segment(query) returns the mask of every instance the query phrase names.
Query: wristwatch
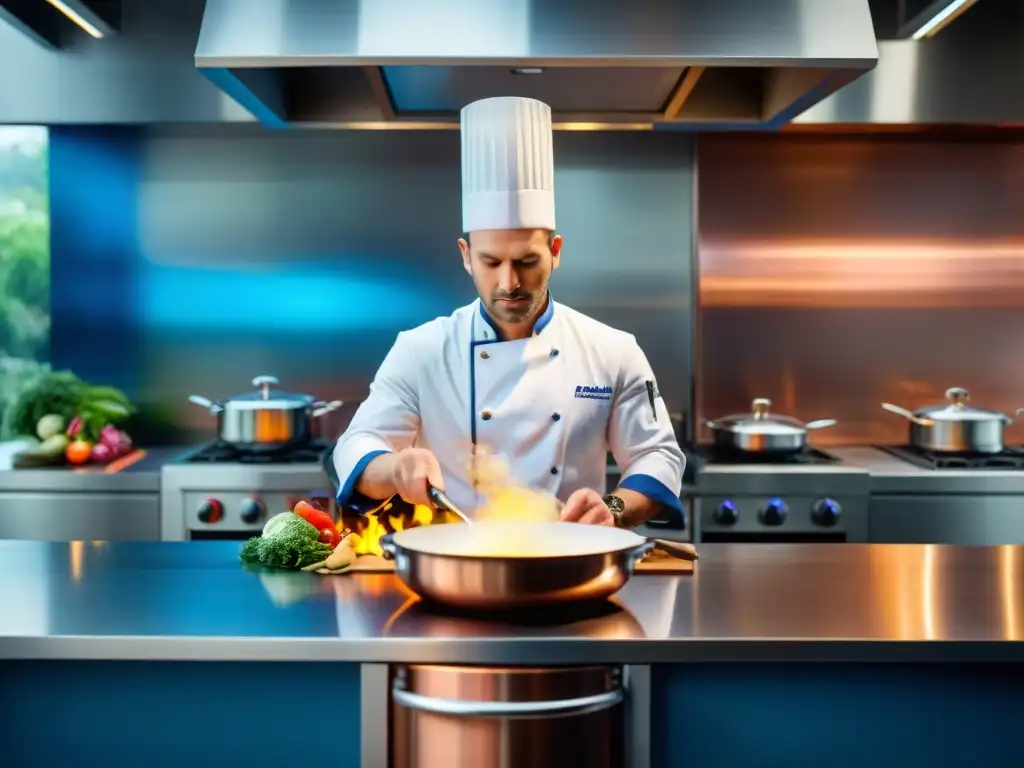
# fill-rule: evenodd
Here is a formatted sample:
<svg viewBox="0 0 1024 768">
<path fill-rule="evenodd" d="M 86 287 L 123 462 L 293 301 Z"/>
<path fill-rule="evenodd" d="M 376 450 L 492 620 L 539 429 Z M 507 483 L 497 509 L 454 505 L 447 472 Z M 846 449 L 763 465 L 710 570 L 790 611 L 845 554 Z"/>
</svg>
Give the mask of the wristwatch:
<svg viewBox="0 0 1024 768">
<path fill-rule="evenodd" d="M 623 519 L 625 512 L 625 505 L 623 500 L 619 497 L 612 494 L 609 494 L 603 497 L 603 500 L 611 512 L 615 527 L 624 528 Z"/>
</svg>

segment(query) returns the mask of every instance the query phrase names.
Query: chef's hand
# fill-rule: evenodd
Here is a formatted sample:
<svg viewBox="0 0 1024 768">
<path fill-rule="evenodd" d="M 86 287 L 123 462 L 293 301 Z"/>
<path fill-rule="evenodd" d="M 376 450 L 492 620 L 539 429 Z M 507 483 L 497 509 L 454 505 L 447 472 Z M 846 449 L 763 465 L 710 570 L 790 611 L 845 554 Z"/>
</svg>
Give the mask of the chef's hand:
<svg viewBox="0 0 1024 768">
<path fill-rule="evenodd" d="M 433 453 L 428 450 L 419 448 L 408 448 L 398 452 L 393 468 L 393 482 L 396 491 L 406 502 L 432 507 L 433 503 L 429 495 L 428 484 L 444 492 L 444 483 L 439 464 Z"/>
<path fill-rule="evenodd" d="M 570 495 L 561 513 L 560 519 L 564 522 L 576 522 L 586 524 L 614 526 L 614 519 L 602 496 L 597 491 L 590 489 L 579 489 Z"/>
</svg>

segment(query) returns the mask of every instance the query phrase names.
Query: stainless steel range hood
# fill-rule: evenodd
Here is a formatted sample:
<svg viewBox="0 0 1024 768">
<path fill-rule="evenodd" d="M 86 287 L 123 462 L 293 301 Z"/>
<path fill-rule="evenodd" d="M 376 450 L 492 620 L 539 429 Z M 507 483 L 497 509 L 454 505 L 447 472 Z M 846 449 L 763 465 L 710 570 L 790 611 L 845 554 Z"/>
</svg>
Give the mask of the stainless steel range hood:
<svg viewBox="0 0 1024 768">
<path fill-rule="evenodd" d="M 478 98 L 515 95 L 538 98 L 552 106 L 558 127 L 630 129 L 672 128 L 779 127 L 875 66 L 878 55 L 867 0 L 471 0 L 207 0 L 195 61 L 202 73 L 269 127 L 306 126 L 349 128 L 457 128 L 460 108 Z"/>
</svg>

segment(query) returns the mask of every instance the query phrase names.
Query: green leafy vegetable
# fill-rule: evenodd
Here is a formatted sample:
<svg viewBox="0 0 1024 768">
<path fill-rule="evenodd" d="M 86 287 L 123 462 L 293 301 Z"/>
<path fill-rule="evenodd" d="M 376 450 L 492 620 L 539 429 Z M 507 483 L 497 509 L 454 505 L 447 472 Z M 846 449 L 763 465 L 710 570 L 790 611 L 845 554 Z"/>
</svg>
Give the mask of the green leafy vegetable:
<svg viewBox="0 0 1024 768">
<path fill-rule="evenodd" d="M 49 414 L 59 415 L 67 421 L 74 417 L 87 390 L 85 383 L 69 371 L 53 371 L 43 373 L 31 382 L 8 404 L 4 416 L 4 436 L 11 437 L 36 434 L 36 426 L 41 418 Z"/>
<path fill-rule="evenodd" d="M 330 546 L 319 541 L 319 532 L 313 525 L 293 514 L 292 518 L 275 530 L 268 536 L 255 537 L 245 542 L 240 553 L 240 558 L 243 563 L 258 564 L 271 567 L 295 569 L 325 560 L 331 552 Z"/>
<path fill-rule="evenodd" d="M 90 442 L 96 442 L 103 427 L 109 424 L 119 424 L 133 412 L 132 404 L 125 394 L 114 387 L 89 385 L 70 371 L 45 371 L 31 381 L 8 403 L 3 416 L 3 436 L 7 438 L 35 434 L 40 420 L 47 415 L 59 416 L 67 423 L 79 416 L 82 422 L 82 432 L 78 436 Z"/>
</svg>

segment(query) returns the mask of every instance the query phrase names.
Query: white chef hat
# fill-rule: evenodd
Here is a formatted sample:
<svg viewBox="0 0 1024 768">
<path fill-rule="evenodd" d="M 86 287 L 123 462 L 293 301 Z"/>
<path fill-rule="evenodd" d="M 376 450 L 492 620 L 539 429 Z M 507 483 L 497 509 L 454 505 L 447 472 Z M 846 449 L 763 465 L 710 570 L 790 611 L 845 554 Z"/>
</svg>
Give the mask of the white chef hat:
<svg viewBox="0 0 1024 768">
<path fill-rule="evenodd" d="M 480 100 L 463 107 L 461 114 L 463 222 L 463 231 L 511 229 L 555 229 L 553 141 L 551 110 L 549 106 L 534 99 L 514 97 L 500 97 Z"/>
</svg>

